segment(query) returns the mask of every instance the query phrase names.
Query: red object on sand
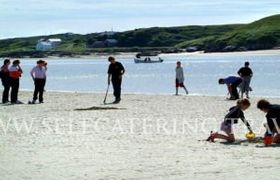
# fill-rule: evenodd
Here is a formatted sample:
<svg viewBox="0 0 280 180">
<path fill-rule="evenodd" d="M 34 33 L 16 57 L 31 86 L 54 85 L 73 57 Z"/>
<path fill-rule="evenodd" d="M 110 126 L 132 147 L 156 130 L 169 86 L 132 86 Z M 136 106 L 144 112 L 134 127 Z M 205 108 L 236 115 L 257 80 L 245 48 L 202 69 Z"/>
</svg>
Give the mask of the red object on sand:
<svg viewBox="0 0 280 180">
<path fill-rule="evenodd" d="M 272 144 L 273 140 L 273 138 L 270 134 L 269 136 L 265 136 L 263 140 L 263 142 L 265 145 L 269 145 Z"/>
</svg>

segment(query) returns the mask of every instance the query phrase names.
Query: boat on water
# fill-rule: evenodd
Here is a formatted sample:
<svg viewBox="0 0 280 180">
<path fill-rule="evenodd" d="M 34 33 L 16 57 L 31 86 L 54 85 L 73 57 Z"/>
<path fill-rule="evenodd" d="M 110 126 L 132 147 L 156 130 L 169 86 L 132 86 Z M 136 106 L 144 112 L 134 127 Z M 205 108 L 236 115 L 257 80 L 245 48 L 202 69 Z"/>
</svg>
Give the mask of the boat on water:
<svg viewBox="0 0 280 180">
<path fill-rule="evenodd" d="M 135 58 L 134 57 L 134 62 L 137 63 L 162 63 L 163 61 L 164 60 L 156 55 L 157 56 L 141 56 L 141 54 L 137 54 Z"/>
</svg>

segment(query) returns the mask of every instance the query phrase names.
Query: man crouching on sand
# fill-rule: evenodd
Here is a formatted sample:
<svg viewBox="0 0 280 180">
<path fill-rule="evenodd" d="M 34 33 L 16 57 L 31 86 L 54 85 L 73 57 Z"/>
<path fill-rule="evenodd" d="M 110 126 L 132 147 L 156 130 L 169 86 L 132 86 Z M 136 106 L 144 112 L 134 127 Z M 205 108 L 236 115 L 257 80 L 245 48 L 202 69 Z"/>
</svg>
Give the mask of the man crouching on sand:
<svg viewBox="0 0 280 180">
<path fill-rule="evenodd" d="M 122 77 L 125 72 L 125 70 L 122 64 L 121 63 L 116 61 L 114 57 L 110 56 L 108 59 L 108 60 L 110 63 L 108 70 L 108 85 L 110 85 L 110 81 L 112 81 L 112 83 L 114 91 L 115 101 L 113 103 L 117 104 L 118 103 L 121 101 L 121 89 Z"/>
<path fill-rule="evenodd" d="M 267 127 L 266 125 L 267 130 L 266 134 L 271 134 L 273 137 L 273 142 L 276 143 L 280 144 L 280 105 L 275 105 L 269 104 L 271 103 L 266 100 L 260 100 L 257 105 L 257 108 L 266 113 L 267 123 Z"/>
</svg>

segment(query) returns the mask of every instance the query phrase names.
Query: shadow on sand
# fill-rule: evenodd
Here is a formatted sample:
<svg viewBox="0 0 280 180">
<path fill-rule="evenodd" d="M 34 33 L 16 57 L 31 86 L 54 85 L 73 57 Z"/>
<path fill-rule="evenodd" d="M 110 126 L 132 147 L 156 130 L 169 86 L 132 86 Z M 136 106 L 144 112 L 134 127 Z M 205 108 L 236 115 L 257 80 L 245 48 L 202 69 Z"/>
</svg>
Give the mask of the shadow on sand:
<svg viewBox="0 0 280 180">
<path fill-rule="evenodd" d="M 280 144 L 275 144 L 267 145 L 267 147 L 264 143 L 263 145 L 263 137 L 257 137 L 252 140 L 236 140 L 236 141 L 232 143 L 226 142 L 220 142 L 221 144 L 226 145 L 235 145 L 250 144 L 256 144 L 255 147 L 260 148 L 275 148 L 280 147 Z"/>
<path fill-rule="evenodd" d="M 248 139 L 242 140 L 237 140 L 234 142 L 220 142 L 221 144 L 228 145 L 240 145 L 244 143 L 245 144 L 250 144 L 248 143 L 253 144 L 258 144 L 263 143 L 263 138 L 261 137 L 257 137 L 251 140 L 246 140 Z"/>
<path fill-rule="evenodd" d="M 92 106 L 94 107 L 84 108 L 78 108 L 73 110 L 78 111 L 89 111 L 98 110 L 96 111 L 103 110 L 127 110 L 124 108 L 110 107 L 106 107 Z"/>
</svg>

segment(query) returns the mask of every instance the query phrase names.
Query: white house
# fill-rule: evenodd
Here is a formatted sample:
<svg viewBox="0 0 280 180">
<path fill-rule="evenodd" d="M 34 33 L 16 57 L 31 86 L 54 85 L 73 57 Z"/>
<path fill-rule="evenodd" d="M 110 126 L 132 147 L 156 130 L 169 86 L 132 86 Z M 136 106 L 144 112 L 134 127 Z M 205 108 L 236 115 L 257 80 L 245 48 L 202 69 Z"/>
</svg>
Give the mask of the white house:
<svg viewBox="0 0 280 180">
<path fill-rule="evenodd" d="M 61 43 L 61 39 L 42 39 L 38 40 L 36 47 L 36 50 L 39 51 L 47 51 L 53 49 L 54 49 Z"/>
<path fill-rule="evenodd" d="M 48 41 L 52 44 L 53 48 L 55 48 L 61 43 L 61 39 L 49 39 Z"/>
</svg>

